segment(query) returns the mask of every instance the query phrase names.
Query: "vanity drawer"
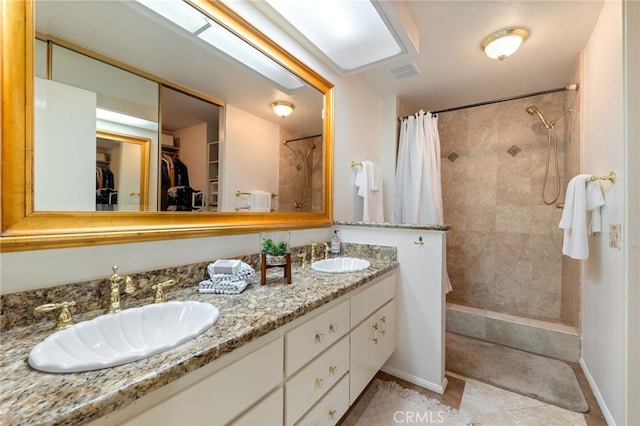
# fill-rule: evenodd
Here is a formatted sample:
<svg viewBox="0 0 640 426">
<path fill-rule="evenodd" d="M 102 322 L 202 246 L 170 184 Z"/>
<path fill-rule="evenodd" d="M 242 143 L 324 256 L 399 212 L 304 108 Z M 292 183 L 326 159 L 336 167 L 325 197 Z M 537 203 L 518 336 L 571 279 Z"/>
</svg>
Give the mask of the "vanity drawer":
<svg viewBox="0 0 640 426">
<path fill-rule="evenodd" d="M 349 408 L 349 374 L 346 374 L 308 413 L 296 424 L 299 425 L 334 425 L 342 418 Z"/>
<path fill-rule="evenodd" d="M 330 346 L 349 331 L 349 301 L 347 300 L 337 306 L 285 334 L 285 369 L 287 376 L 292 374 L 318 354 Z"/>
<path fill-rule="evenodd" d="M 344 336 L 341 340 L 309 364 L 286 383 L 286 424 L 291 425 L 299 418 L 339 380 L 349 369 L 349 336 Z"/>
<path fill-rule="evenodd" d="M 363 320 L 395 296 L 396 292 L 396 274 L 393 274 L 383 279 L 366 290 L 354 296 L 351 300 L 351 327 L 355 327 Z"/>
</svg>

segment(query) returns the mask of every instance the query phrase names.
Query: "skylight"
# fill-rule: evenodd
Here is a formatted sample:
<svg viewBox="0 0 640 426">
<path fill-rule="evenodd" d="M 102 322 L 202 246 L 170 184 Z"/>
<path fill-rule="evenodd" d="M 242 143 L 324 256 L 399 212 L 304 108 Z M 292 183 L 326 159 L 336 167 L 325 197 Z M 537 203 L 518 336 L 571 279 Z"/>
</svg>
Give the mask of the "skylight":
<svg viewBox="0 0 640 426">
<path fill-rule="evenodd" d="M 405 51 L 396 39 L 376 8 L 369 0 L 308 0 L 304 1 L 282 0 L 265 0 L 268 4 L 290 23 L 304 36 L 344 71 L 351 71 L 382 60 L 401 54 Z"/>
</svg>

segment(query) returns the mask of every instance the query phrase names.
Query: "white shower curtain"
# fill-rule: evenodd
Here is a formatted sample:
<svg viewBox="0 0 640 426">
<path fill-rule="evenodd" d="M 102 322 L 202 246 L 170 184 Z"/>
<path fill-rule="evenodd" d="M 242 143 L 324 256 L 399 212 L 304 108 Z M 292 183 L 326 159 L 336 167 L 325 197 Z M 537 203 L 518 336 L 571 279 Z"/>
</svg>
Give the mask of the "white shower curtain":
<svg viewBox="0 0 640 426">
<path fill-rule="evenodd" d="M 437 126 L 438 118 L 429 112 L 421 111 L 402 120 L 401 126 L 393 204 L 392 223 L 429 224 L 443 224 L 443 211 L 440 169 L 440 140 Z"/>
<path fill-rule="evenodd" d="M 429 224 L 443 225 L 443 209 L 441 183 L 440 148 L 440 141 L 437 124 L 439 119 L 429 112 L 421 110 L 416 114 L 402 120 L 401 125 L 392 216 L 392 223 Z M 444 284 L 446 293 L 453 290 L 446 269 L 446 253 L 445 251 Z"/>
</svg>

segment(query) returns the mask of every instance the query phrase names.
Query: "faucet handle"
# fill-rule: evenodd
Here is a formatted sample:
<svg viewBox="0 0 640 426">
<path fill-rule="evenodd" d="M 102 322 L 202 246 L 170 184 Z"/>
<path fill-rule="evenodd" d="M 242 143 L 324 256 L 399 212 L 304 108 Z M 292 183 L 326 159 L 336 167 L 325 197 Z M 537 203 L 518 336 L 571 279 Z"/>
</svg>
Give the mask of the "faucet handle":
<svg viewBox="0 0 640 426">
<path fill-rule="evenodd" d="M 55 330 L 62 330 L 69 327 L 74 324 L 71 312 L 68 308 L 77 305 L 75 301 L 68 302 L 64 301 L 65 302 L 57 303 L 45 304 L 35 307 L 33 312 L 38 313 L 52 311 L 60 308 L 60 313 L 57 319 L 56 325 L 52 328 Z"/>
<path fill-rule="evenodd" d="M 305 266 L 307 262 L 306 257 L 306 253 L 302 252 L 304 253 L 299 253 L 297 257 L 300 259 L 301 265 L 303 267 Z"/>
<path fill-rule="evenodd" d="M 156 284 L 152 286 L 152 289 L 156 290 L 156 292 L 153 299 L 153 303 L 161 303 L 166 302 L 166 300 L 164 292 L 164 288 L 175 284 L 176 283 L 174 279 L 170 279 L 162 283 Z"/>
<path fill-rule="evenodd" d="M 325 242 L 324 245 L 324 258 L 327 259 L 329 258 L 330 248 L 329 244 Z"/>
</svg>

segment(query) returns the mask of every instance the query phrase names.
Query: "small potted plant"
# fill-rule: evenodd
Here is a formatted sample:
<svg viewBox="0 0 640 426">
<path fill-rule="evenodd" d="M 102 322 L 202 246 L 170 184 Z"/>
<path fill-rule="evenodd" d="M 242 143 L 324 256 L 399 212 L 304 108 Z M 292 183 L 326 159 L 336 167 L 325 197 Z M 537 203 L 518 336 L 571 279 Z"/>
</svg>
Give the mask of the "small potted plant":
<svg viewBox="0 0 640 426">
<path fill-rule="evenodd" d="M 289 250 L 289 232 L 279 232 L 281 233 L 265 234 L 261 234 L 261 252 L 266 254 L 266 261 L 267 265 L 282 265 L 286 264 L 286 259 L 285 255 Z"/>
</svg>

